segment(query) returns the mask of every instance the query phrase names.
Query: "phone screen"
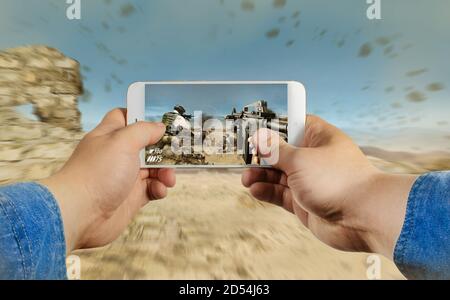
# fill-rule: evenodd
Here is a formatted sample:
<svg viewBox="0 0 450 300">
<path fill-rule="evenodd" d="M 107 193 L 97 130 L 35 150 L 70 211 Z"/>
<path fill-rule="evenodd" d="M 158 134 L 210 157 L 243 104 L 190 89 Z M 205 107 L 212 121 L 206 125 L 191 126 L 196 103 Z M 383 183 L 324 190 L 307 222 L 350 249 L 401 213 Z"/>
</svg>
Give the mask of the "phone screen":
<svg viewBox="0 0 450 300">
<path fill-rule="evenodd" d="M 145 151 L 145 161 L 147 166 L 169 166 L 173 165 L 190 166 L 260 166 L 266 164 L 264 158 L 260 158 L 249 139 L 261 128 L 267 128 L 275 132 L 284 139 L 288 139 L 288 84 L 147 84 L 145 88 L 145 120 L 153 122 L 163 122 L 166 126 L 166 132 L 162 138 L 157 144 L 147 147 Z"/>
</svg>

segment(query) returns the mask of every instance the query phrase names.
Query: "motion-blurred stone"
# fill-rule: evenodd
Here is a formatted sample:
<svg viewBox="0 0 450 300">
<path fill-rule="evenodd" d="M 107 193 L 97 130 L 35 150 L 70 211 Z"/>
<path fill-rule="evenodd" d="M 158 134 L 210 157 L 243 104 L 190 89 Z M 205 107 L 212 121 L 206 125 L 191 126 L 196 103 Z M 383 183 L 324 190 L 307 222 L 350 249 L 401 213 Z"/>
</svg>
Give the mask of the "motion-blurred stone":
<svg viewBox="0 0 450 300">
<path fill-rule="evenodd" d="M 26 46 L 0 52 L 0 184 L 12 183 L 17 181 L 36 180 L 50 175 L 59 169 L 63 163 L 70 155 L 76 145 L 83 135 L 81 128 L 81 114 L 78 108 L 78 97 L 82 94 L 83 90 L 78 62 L 66 56 L 56 49 L 45 46 Z M 37 120 L 32 120 L 21 114 L 16 110 L 19 105 L 31 105 Z"/>
</svg>

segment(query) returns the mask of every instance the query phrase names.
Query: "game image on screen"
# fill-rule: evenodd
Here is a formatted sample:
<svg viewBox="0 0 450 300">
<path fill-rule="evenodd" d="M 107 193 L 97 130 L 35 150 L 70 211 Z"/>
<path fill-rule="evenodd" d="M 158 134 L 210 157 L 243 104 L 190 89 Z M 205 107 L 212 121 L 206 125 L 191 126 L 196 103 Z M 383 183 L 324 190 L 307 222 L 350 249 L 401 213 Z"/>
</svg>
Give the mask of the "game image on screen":
<svg viewBox="0 0 450 300">
<path fill-rule="evenodd" d="M 264 160 L 259 158 L 249 139 L 261 128 L 268 128 L 287 141 L 288 113 L 287 84 L 147 84 L 145 90 L 145 120 L 153 122 L 163 122 L 166 126 L 166 132 L 162 139 L 155 145 L 147 147 L 145 154 L 145 161 L 147 166 L 160 165 L 234 166 L 265 165 Z"/>
</svg>

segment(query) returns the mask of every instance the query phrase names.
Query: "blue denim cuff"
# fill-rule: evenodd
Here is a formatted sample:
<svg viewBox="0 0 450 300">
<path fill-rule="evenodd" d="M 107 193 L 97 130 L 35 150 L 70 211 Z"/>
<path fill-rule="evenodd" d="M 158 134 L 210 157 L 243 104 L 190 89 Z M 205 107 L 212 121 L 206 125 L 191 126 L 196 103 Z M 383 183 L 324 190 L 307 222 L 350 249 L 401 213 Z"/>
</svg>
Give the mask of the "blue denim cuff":
<svg viewBox="0 0 450 300">
<path fill-rule="evenodd" d="M 400 271 L 409 279 L 450 279 L 450 172 L 436 172 L 423 175 L 417 179 L 412 188 L 409 197 L 403 227 L 394 251 L 394 260 Z"/>
<path fill-rule="evenodd" d="M 7 279 L 66 279 L 66 267 L 65 263 L 66 253 L 66 248 L 63 225 L 58 204 L 47 188 L 36 183 L 23 183 L 0 188 L 0 278 Z"/>
</svg>

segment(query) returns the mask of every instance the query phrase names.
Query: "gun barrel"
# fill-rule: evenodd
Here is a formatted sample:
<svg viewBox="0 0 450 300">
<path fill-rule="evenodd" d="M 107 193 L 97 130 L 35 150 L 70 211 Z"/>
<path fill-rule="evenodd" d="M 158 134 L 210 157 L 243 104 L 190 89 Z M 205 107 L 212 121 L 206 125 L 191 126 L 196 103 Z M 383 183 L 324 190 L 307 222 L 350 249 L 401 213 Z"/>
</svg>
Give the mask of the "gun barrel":
<svg viewBox="0 0 450 300">
<path fill-rule="evenodd" d="M 275 122 L 271 121 L 267 121 L 267 125 L 266 123 L 267 128 L 272 130 L 274 131 L 278 131 L 278 132 L 287 134 L 288 130 L 287 125 L 286 123 Z"/>
</svg>

